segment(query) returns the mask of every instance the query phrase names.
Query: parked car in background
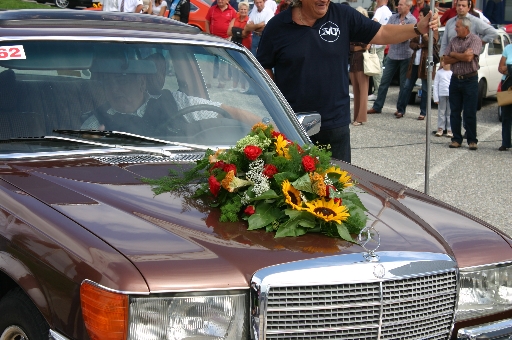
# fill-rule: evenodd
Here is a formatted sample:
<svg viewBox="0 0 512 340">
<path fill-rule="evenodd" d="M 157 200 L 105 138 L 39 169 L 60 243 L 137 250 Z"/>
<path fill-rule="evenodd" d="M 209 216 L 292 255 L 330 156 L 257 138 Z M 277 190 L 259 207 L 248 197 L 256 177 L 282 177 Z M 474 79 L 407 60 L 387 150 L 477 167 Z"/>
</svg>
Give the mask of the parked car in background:
<svg viewBox="0 0 512 340">
<path fill-rule="evenodd" d="M 39 3 L 54 2 L 57 7 L 62 8 L 74 8 L 77 6 L 91 7 L 93 4 L 93 0 L 35 0 Z"/>
<path fill-rule="evenodd" d="M 192 26 L 196 27 L 200 29 L 204 32 L 206 31 L 206 15 L 213 1 L 211 0 L 190 0 L 190 11 L 189 20 L 188 24 Z M 166 18 L 169 13 L 168 9 L 165 13 Z"/>
<path fill-rule="evenodd" d="M 496 90 L 501 80 L 501 74 L 497 71 L 503 50 L 511 41 L 509 35 L 502 29 L 498 29 L 498 36 L 492 43 L 488 43 L 483 46 L 479 58 L 480 69 L 478 71 L 478 94 L 477 109 L 480 110 L 484 99 L 496 95 Z M 416 102 L 418 90 L 421 89 L 421 81 L 416 83 L 415 88 L 410 98 L 410 103 L 412 104 Z M 439 41 L 439 45 L 445 28 L 441 27 L 439 30 L 440 37 Z M 435 66 L 439 69 L 439 64 Z"/>
<path fill-rule="evenodd" d="M 354 193 L 368 210 L 352 217 L 366 222 L 366 232 L 354 243 L 316 233 L 291 237 L 275 237 L 274 229 L 295 225 L 280 226 L 273 214 L 259 214 L 268 220 L 268 229 L 248 230 L 247 221 L 219 222 L 220 209 L 191 194 L 196 185 L 157 196 L 143 178 L 157 179 L 189 169 L 199 160 L 214 162 L 217 155 L 204 159 L 206 149 L 218 150 L 234 147 L 257 152 L 255 144 L 267 142 L 266 147 L 282 151 L 280 167 L 288 164 L 288 139 L 299 145 L 292 156 L 298 158 L 321 123 L 319 114 L 293 112 L 277 87 L 250 52 L 234 43 L 166 18 L 137 14 L 63 10 L 0 11 L 0 338 L 8 340 L 144 340 L 151 339 L 200 340 L 343 339 L 507 339 L 512 333 L 512 239 L 503 232 L 469 214 L 401 184 L 334 158 L 329 161 L 344 170 L 315 169 L 317 188 L 349 174 L 354 181 Z M 284 176 L 289 174 L 267 172 L 264 153 L 257 161 L 248 155 L 239 161 L 254 165 L 246 176 L 255 192 L 263 176 Z M 275 192 L 259 196 L 270 209 L 278 204 L 300 205 L 311 196 L 297 196 L 291 183 L 283 183 L 283 194 L 291 196 L 286 202 L 275 202 Z M 221 70 L 228 70 L 253 91 L 246 92 L 217 85 Z M 325 206 L 317 206 L 313 212 L 332 218 L 341 217 L 339 198 L 325 198 Z M 256 122 L 274 125 L 273 143 L 259 135 L 246 138 Z M 303 190 L 313 190 L 307 175 L 293 182 Z M 319 222 L 300 220 L 300 228 L 319 229 Z M 309 212 L 288 209 L 289 216 L 300 216 Z M 234 183 L 222 180 L 224 188 Z"/>
</svg>

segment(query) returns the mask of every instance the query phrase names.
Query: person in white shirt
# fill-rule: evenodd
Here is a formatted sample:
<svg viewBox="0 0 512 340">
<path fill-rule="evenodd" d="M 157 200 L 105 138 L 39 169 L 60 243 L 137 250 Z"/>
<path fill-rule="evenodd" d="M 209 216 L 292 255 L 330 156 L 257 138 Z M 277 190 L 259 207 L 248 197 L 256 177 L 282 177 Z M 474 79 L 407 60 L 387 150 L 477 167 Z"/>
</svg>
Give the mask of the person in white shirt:
<svg viewBox="0 0 512 340">
<path fill-rule="evenodd" d="M 104 0 L 102 10 L 105 11 L 120 12 L 137 13 L 141 13 L 143 9 L 143 0 Z"/>
<path fill-rule="evenodd" d="M 446 129 L 446 136 L 452 139 L 453 135 L 451 130 L 450 119 L 449 88 L 452 72 L 450 69 L 450 64 L 444 64 L 441 60 L 441 66 L 437 72 L 434 79 L 433 94 L 434 103 L 438 104 L 438 129 L 435 135 L 441 137 Z"/>
<path fill-rule="evenodd" d="M 251 51 L 255 56 L 261 37 L 261 35 L 265 27 L 268 22 L 274 15 L 275 11 L 273 13 L 269 7 L 265 7 L 265 0 L 254 0 L 254 7 L 249 15 L 249 20 L 244 29 L 245 33 L 253 32 L 252 39 Z M 272 0 L 266 0 L 269 1 L 274 1 Z"/>
<path fill-rule="evenodd" d="M 269 8 L 271 11 L 274 15 L 277 9 L 277 3 L 273 0 L 265 0 L 265 8 Z"/>
<path fill-rule="evenodd" d="M 166 10 L 168 6 L 167 7 L 167 2 L 164 0 L 150 0 L 148 10 L 145 12 L 151 15 L 164 16 Z"/>
<path fill-rule="evenodd" d="M 373 16 L 373 20 L 378 22 L 382 25 L 387 25 L 388 21 L 392 14 L 392 13 L 388 6 L 388 0 L 377 0 L 377 8 Z M 382 77 L 382 73 L 373 77 L 374 92 L 368 97 L 368 100 L 372 101 L 376 100 L 378 91 Z M 384 55 L 385 45 L 374 45 L 375 51 L 379 58 L 382 70 Z"/>
</svg>

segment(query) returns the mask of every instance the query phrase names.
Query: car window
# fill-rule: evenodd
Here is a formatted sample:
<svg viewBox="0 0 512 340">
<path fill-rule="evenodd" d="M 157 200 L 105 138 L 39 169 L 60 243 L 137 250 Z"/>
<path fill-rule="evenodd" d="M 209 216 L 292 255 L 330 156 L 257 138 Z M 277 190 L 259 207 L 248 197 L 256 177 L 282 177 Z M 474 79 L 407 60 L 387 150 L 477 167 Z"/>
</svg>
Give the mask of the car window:
<svg viewBox="0 0 512 340">
<path fill-rule="evenodd" d="M 501 39 L 501 38 L 499 35 L 492 41 L 494 42 L 489 43 L 488 54 L 491 55 L 501 55 L 503 51 L 503 45 Z"/>
<path fill-rule="evenodd" d="M 150 44 L 66 41 L 31 41 L 10 45 L 20 47 L 25 57 L 0 61 L 0 82 L 3 89 L 8 89 L 7 93 L 3 93 L 0 102 L 0 140 L 21 137 L 62 136 L 62 130 L 95 130 L 118 131 L 174 142 L 198 144 L 212 146 L 232 145 L 247 134 L 255 123 L 262 122 L 273 125 L 294 140 L 300 141 L 301 137 L 291 121 L 285 101 L 276 96 L 252 60 L 238 50 L 220 47 L 160 43 Z"/>
</svg>

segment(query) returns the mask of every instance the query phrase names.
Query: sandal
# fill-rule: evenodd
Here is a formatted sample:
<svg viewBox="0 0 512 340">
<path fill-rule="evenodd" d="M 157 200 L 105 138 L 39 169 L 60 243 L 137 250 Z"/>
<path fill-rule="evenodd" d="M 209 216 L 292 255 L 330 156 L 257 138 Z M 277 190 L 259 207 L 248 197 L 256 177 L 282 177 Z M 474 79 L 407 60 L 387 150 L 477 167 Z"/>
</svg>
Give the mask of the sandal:
<svg viewBox="0 0 512 340">
<path fill-rule="evenodd" d="M 425 118 L 425 116 L 420 115 L 418 118 L 418 120 L 424 120 Z"/>
<path fill-rule="evenodd" d="M 357 126 L 363 125 L 363 123 L 355 121 L 352 123 L 352 125 Z"/>
</svg>

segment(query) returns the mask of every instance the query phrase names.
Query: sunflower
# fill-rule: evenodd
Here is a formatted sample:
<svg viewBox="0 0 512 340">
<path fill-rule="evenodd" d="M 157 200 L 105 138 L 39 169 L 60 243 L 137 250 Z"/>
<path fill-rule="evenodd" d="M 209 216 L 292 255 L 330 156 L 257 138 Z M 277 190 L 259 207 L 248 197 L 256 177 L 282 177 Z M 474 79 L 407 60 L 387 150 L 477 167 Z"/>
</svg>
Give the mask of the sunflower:
<svg viewBox="0 0 512 340">
<path fill-rule="evenodd" d="M 324 181 L 324 176 L 321 175 L 315 172 L 315 173 L 308 175 L 310 176 L 311 184 L 313 190 L 317 195 L 322 196 L 322 197 L 327 195 L 326 185 Z"/>
<path fill-rule="evenodd" d="M 293 209 L 298 210 L 303 210 L 302 205 L 302 200 L 300 194 L 300 192 L 292 186 L 288 180 L 284 180 L 282 186 L 282 190 L 285 197 L 285 200 Z"/>
<path fill-rule="evenodd" d="M 276 145 L 276 152 L 279 156 L 283 156 L 288 159 L 290 158 L 288 150 L 288 141 L 284 138 L 282 134 L 281 134 L 276 137 L 275 147 Z"/>
<path fill-rule="evenodd" d="M 322 198 L 306 203 L 309 208 L 305 209 L 317 217 L 322 219 L 328 222 L 333 221 L 339 224 L 347 219 L 351 215 L 349 215 L 347 207 L 336 203 L 333 199 L 326 200 Z"/>
<path fill-rule="evenodd" d="M 348 172 L 336 167 L 330 167 L 325 173 L 325 174 L 334 173 L 340 175 L 338 181 L 343 184 L 344 187 L 349 187 L 353 185 L 351 177 L 348 173 Z"/>
</svg>

